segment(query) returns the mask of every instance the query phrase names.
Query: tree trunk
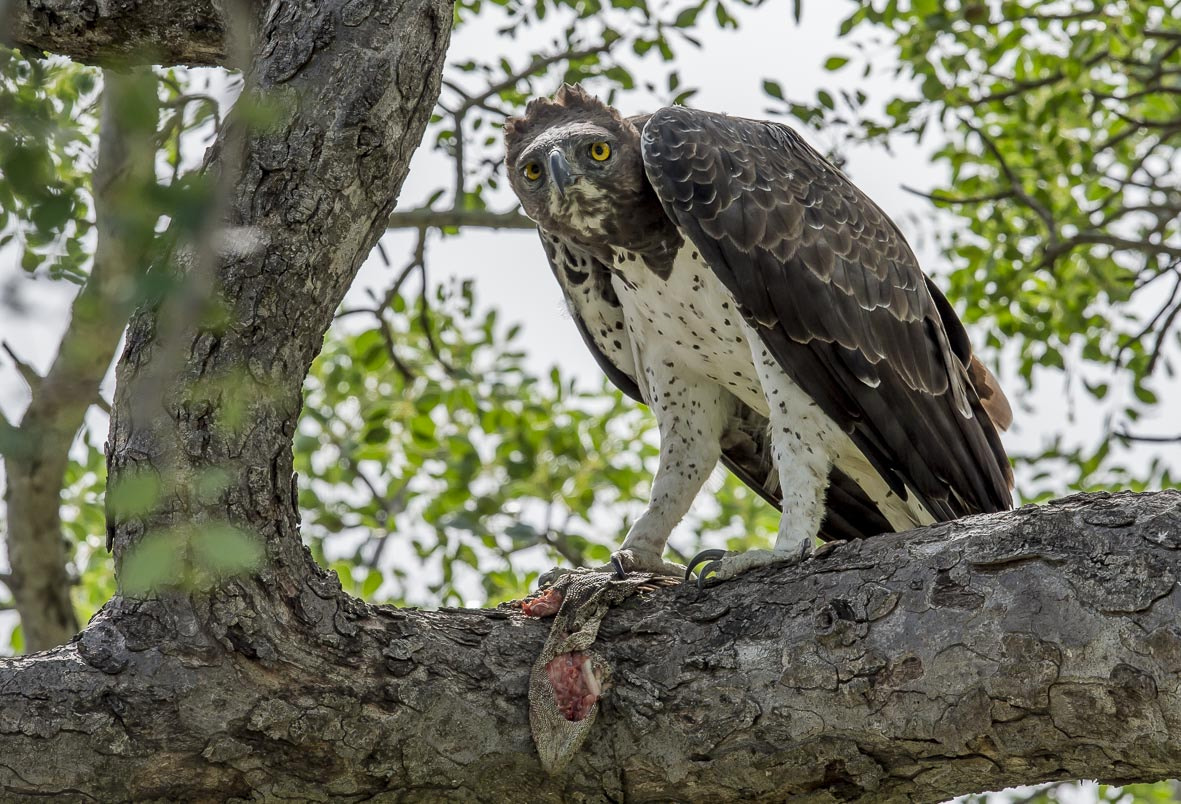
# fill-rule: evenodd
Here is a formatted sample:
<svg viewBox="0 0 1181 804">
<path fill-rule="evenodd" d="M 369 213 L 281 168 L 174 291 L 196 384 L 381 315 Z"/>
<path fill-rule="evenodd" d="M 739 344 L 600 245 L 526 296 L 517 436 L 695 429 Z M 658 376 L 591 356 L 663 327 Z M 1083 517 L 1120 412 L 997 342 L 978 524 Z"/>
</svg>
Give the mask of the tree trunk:
<svg viewBox="0 0 1181 804">
<path fill-rule="evenodd" d="M 756 571 L 701 594 L 687 585 L 631 601 L 608 615 L 596 647 L 614 671 L 592 738 L 563 775 L 543 775 L 528 731 L 527 678 L 548 626 L 507 611 L 406 611 L 365 605 L 344 595 L 333 577 L 314 571 L 283 593 L 287 614 L 260 609 L 256 595 L 236 584 L 195 600 L 113 601 L 75 642 L 46 654 L 0 662 L 0 785 L 4 800 L 56 793 L 107 800 L 142 798 L 222 800 L 230 796 L 349 801 L 385 794 L 398 800 L 508 801 L 596 800 L 943 800 L 957 794 L 1023 783 L 1085 777 L 1123 783 L 1181 775 L 1181 493 L 1090 495 L 851 544 L 801 566 Z"/>
<path fill-rule="evenodd" d="M 117 597 L 69 644 L 35 656 L 0 661 L 0 789 L 5 800 L 44 798 L 224 800 L 228 798 L 463 800 L 695 799 L 942 800 L 954 794 L 1024 782 L 1084 777 L 1127 783 L 1181 774 L 1181 592 L 1181 493 L 1097 495 L 850 544 L 803 566 L 759 570 L 701 595 L 686 586 L 630 602 L 607 617 L 596 648 L 615 672 L 594 735 L 565 774 L 548 778 L 540 770 L 528 731 L 527 678 L 549 626 L 504 611 L 405 611 L 367 605 L 343 594 L 335 577 L 315 565 L 300 541 L 290 458 L 302 381 L 345 289 L 383 228 L 437 95 L 453 10 L 441 0 L 274 3 L 260 12 L 245 96 L 264 122 L 252 131 L 235 119 L 208 170 L 227 184 L 215 261 L 189 248 L 174 261 L 180 283 L 211 292 L 212 303 L 171 299 L 133 319 L 121 365 L 109 447 L 112 486 L 157 477 L 160 495 L 143 510 L 116 508 L 109 525 L 120 565 L 151 535 L 185 527 L 197 546 L 225 522 L 256 538 L 265 558 L 252 574 L 208 588 L 180 585 L 148 599 Z"/>
</svg>

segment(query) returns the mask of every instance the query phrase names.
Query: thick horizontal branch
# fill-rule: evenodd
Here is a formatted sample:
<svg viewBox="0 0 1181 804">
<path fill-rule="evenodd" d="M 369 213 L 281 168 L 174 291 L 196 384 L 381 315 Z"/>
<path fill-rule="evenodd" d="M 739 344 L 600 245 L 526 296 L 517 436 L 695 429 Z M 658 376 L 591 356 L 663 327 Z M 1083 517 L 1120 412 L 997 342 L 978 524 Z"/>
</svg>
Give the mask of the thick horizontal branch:
<svg viewBox="0 0 1181 804">
<path fill-rule="evenodd" d="M 388 228 L 460 228 L 467 227 L 501 229 L 536 229 L 536 224 L 516 210 L 501 212 L 485 210 L 469 210 L 455 209 L 437 210 L 425 208 L 402 211 L 395 211 L 389 218 Z"/>
<path fill-rule="evenodd" d="M 1181 493 L 1090 495 L 849 544 L 799 566 L 761 569 L 703 593 L 687 585 L 629 602 L 608 614 L 595 647 L 613 672 L 593 733 L 567 772 L 550 778 L 539 769 L 528 728 L 527 679 L 549 625 L 503 611 L 418 612 L 366 606 L 343 595 L 333 577 L 316 571 L 283 593 L 292 608 L 286 613 L 258 611 L 249 584 L 228 588 L 194 608 L 189 597 L 138 604 L 116 599 L 76 641 L 51 653 L 0 661 L 0 787 L 6 799 L 37 791 L 110 799 L 254 796 L 356 800 L 384 792 L 412 799 L 513 800 L 527 787 L 533 800 L 779 800 L 809 793 L 818 799 L 943 801 L 953 795 L 1027 782 L 1085 777 L 1120 783 L 1181 775 Z"/>
<path fill-rule="evenodd" d="M 66 56 L 80 63 L 115 67 L 152 64 L 210 66 L 223 64 L 225 59 L 223 19 L 214 0 L 137 0 L 133 2 L 95 2 L 91 0 L 8 0 L 0 3 L 0 40 L 7 44 Z"/>
</svg>

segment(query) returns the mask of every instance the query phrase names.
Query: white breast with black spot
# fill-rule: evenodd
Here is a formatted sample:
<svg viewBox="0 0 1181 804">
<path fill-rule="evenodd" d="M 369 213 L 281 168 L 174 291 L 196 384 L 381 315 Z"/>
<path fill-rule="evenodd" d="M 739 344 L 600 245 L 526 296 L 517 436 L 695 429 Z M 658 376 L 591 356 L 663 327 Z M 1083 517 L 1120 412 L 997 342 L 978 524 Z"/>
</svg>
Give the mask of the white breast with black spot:
<svg viewBox="0 0 1181 804">
<path fill-rule="evenodd" d="M 585 252 L 577 251 L 556 236 L 543 235 L 557 278 L 562 289 L 572 316 L 580 320 L 587 334 L 607 360 L 624 374 L 633 378 L 637 376 L 632 349 L 626 329 L 623 310 L 618 304 L 604 297 L 602 284 L 609 281 L 602 276 L 606 269 Z"/>
<path fill-rule="evenodd" d="M 721 386 L 757 409 L 767 409 L 756 369 L 739 314 L 731 295 L 690 243 L 680 249 L 666 280 L 646 264 L 642 256 L 626 250 L 616 250 L 611 280 L 623 307 L 629 333 L 639 353 L 654 350 L 674 360 L 688 373 Z"/>
</svg>

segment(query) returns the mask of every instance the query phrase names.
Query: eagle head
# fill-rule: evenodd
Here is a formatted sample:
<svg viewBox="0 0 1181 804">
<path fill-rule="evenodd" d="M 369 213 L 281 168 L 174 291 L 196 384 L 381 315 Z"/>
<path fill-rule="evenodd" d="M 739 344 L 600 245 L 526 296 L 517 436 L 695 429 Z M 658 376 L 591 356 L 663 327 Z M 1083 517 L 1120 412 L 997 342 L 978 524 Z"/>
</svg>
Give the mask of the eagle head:
<svg viewBox="0 0 1181 804">
<path fill-rule="evenodd" d="M 630 229 L 636 227 L 638 207 L 650 208 L 655 199 L 645 178 L 638 129 L 618 112 L 577 86 L 565 85 L 551 99 L 541 98 L 530 101 L 523 116 L 505 120 L 506 167 L 510 183 L 526 214 L 547 231 L 587 244 L 625 245 Z"/>
</svg>

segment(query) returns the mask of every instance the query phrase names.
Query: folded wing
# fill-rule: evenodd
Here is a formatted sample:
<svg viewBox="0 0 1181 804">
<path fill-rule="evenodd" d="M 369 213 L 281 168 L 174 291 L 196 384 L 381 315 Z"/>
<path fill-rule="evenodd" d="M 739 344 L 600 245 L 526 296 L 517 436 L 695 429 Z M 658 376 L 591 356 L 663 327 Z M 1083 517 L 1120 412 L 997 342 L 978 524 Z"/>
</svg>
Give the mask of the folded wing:
<svg viewBox="0 0 1181 804">
<path fill-rule="evenodd" d="M 669 215 L 694 242 L 786 373 L 842 427 L 895 492 L 906 498 L 911 492 L 939 520 L 1011 508 L 1011 471 L 996 429 L 1011 413 L 991 374 L 972 356 L 965 331 L 947 302 L 918 267 L 916 259 L 892 220 L 788 127 L 673 107 L 656 112 L 643 127 L 645 172 Z"/>
</svg>

